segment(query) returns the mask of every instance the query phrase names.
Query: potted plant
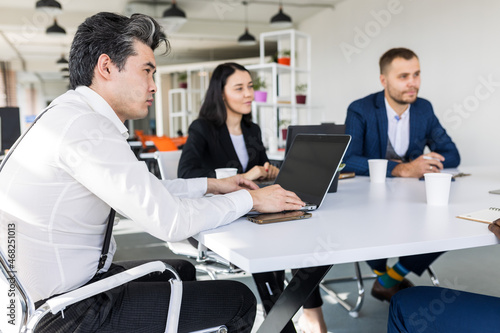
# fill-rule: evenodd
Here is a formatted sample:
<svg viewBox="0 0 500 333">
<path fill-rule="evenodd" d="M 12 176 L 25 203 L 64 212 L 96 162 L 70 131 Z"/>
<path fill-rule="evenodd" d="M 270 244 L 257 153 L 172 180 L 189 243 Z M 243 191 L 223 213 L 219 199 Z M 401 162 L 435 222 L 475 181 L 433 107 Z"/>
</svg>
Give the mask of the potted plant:
<svg viewBox="0 0 500 333">
<path fill-rule="evenodd" d="M 306 96 L 307 88 L 307 84 L 298 84 L 296 87 L 296 103 L 299 104 L 305 104 L 306 102 Z"/>
<path fill-rule="evenodd" d="M 279 121 L 279 126 L 281 129 L 282 138 L 285 142 L 286 141 L 287 135 L 288 127 L 290 124 L 291 123 L 290 120 L 286 119 L 283 119 Z"/>
<path fill-rule="evenodd" d="M 183 72 L 179 74 L 178 77 L 179 88 L 182 88 L 186 89 L 187 87 L 187 73 L 185 72 Z"/>
<path fill-rule="evenodd" d="M 253 81 L 254 97 L 254 101 L 257 102 L 264 102 L 264 104 L 267 100 L 267 91 L 263 90 L 266 88 L 266 84 L 265 80 L 257 76 Z"/>
<path fill-rule="evenodd" d="M 290 66 L 290 61 L 291 51 L 288 49 L 282 49 L 278 54 L 277 62 L 280 64 Z"/>
</svg>

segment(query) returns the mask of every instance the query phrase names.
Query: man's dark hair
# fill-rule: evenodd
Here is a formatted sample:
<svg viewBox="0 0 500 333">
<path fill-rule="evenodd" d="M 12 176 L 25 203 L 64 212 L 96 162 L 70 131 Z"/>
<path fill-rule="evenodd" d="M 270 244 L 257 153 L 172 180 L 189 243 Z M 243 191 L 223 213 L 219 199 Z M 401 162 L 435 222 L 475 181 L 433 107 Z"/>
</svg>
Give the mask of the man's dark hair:
<svg viewBox="0 0 500 333">
<path fill-rule="evenodd" d="M 225 63 L 216 67 L 210 80 L 209 86 L 199 113 L 199 118 L 205 119 L 218 127 L 226 123 L 227 116 L 226 107 L 222 95 L 228 78 L 237 70 L 246 72 L 250 74 L 246 68 L 236 63 Z M 251 115 L 247 114 L 242 116 L 244 123 L 249 124 L 251 121 Z"/>
<path fill-rule="evenodd" d="M 379 61 L 380 70 L 380 74 L 384 74 L 388 67 L 390 66 L 394 59 L 398 58 L 402 58 L 406 60 L 409 60 L 415 57 L 416 58 L 418 59 L 418 57 L 414 52 L 409 49 L 405 48 L 393 48 L 384 53 L 381 57 Z"/>
<path fill-rule="evenodd" d="M 130 18 L 125 16 L 106 12 L 101 12 L 86 19 L 78 28 L 71 47 L 69 59 L 70 85 L 71 89 L 75 89 L 78 85 L 91 86 L 94 74 L 94 70 L 100 55 L 107 54 L 120 71 L 124 68 L 126 62 L 129 56 L 136 54 L 133 44 L 136 40 L 141 42 L 148 46 L 154 50 L 164 41 L 168 52 L 170 47 L 165 35 L 162 31 L 161 26 L 152 18 L 146 15 L 140 14 L 134 14 Z"/>
</svg>

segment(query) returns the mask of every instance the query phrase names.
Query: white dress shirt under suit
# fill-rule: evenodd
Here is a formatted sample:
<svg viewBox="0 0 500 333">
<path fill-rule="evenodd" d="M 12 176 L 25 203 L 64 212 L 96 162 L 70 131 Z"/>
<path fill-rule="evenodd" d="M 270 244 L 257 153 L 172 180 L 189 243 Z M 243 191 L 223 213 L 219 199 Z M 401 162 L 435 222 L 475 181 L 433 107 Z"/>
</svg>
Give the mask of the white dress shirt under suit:
<svg viewBox="0 0 500 333">
<path fill-rule="evenodd" d="M 16 224 L 16 258 L 15 267 L 35 301 L 79 287 L 92 278 L 96 271 L 103 242 L 107 217 L 111 207 L 141 225 L 148 233 L 167 241 L 175 241 L 187 238 L 201 231 L 230 223 L 253 208 L 250 194 L 244 190 L 225 195 L 203 197 L 207 189 L 207 178 L 183 180 L 160 181 L 148 171 L 145 163 L 137 160 L 126 140 L 128 136 L 127 129 L 104 99 L 88 87 L 79 87 L 66 93 L 52 102 L 54 106 L 37 122 L 11 155 L 0 174 L 0 231 L 3 238 L 0 242 L 5 247 L 8 224 Z M 107 270 L 112 261 L 116 246 L 113 239 L 110 249 L 110 254 L 102 271 Z"/>
</svg>

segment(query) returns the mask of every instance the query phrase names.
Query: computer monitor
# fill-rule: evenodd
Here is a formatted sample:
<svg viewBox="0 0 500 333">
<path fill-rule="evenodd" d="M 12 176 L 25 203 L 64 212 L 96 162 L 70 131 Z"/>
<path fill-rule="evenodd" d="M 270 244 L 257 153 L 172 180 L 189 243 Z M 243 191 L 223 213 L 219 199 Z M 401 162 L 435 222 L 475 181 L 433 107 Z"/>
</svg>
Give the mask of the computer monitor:
<svg viewBox="0 0 500 333">
<path fill-rule="evenodd" d="M 19 107 L 2 107 L 0 110 L 0 127 L 1 151 L 2 153 L 7 149 L 11 147 L 19 137 L 21 135 L 20 116 Z"/>
</svg>

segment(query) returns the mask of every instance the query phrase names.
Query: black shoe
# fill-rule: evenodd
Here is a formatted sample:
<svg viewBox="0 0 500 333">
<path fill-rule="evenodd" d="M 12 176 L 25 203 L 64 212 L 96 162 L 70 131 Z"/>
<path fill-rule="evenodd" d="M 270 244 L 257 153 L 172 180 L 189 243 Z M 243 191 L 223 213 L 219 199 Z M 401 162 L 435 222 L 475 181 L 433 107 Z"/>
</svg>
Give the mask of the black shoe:
<svg viewBox="0 0 500 333">
<path fill-rule="evenodd" d="M 388 288 L 383 287 L 379 282 L 377 278 L 374 283 L 371 291 L 371 295 L 381 301 L 386 301 L 390 302 L 391 299 L 393 295 L 394 295 L 399 291 L 414 286 L 414 284 L 410 281 L 404 278 L 402 282 L 397 284 L 392 287 Z"/>
</svg>

